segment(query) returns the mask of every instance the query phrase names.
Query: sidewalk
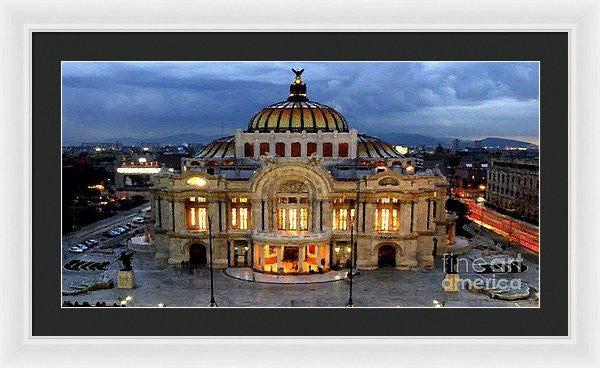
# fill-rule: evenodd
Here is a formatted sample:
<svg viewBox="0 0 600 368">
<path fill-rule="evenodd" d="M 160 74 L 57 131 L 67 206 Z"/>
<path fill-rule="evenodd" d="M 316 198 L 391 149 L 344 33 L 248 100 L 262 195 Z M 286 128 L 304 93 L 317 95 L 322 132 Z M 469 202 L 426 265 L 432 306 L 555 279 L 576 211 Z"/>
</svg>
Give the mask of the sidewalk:
<svg viewBox="0 0 600 368">
<path fill-rule="evenodd" d="M 340 281 L 346 278 L 348 273 L 348 270 L 334 271 L 329 271 L 323 274 L 301 275 L 277 275 L 255 272 L 249 268 L 226 268 L 225 274 L 234 278 L 246 281 L 253 282 L 280 284 L 303 284 L 320 283 Z"/>
</svg>

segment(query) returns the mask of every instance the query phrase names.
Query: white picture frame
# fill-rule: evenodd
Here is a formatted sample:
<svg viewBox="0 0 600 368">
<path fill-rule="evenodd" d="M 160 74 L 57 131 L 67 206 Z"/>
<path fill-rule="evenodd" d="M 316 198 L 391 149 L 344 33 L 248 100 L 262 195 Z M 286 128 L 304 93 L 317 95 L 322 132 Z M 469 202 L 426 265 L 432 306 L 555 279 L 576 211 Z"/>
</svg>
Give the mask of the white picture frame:
<svg viewBox="0 0 600 368">
<path fill-rule="evenodd" d="M 421 1 L 362 2 L 355 0 L 321 2 L 310 0 L 294 3 L 264 0 L 240 1 L 145 1 L 34 0 L 0 2 L 0 100 L 1 148 L 0 195 L 0 367 L 63 367 L 68 365 L 149 367 L 184 366 L 263 366 L 270 363 L 286 366 L 405 366 L 600 367 L 600 273 L 595 261 L 600 255 L 597 237 L 600 192 L 597 188 L 599 179 L 600 135 L 600 4 L 598 0 L 580 1 L 558 0 Z M 569 147 L 554 147 L 569 156 L 569 172 L 555 174 L 569 176 L 568 244 L 570 256 L 565 262 L 569 270 L 569 335 L 565 337 L 288 337 L 265 338 L 205 337 L 184 338 L 138 337 L 32 337 L 31 308 L 31 182 L 32 178 L 31 101 L 31 44 L 33 31 L 365 31 L 484 31 L 488 32 L 527 31 L 569 32 L 569 90 Z"/>
</svg>

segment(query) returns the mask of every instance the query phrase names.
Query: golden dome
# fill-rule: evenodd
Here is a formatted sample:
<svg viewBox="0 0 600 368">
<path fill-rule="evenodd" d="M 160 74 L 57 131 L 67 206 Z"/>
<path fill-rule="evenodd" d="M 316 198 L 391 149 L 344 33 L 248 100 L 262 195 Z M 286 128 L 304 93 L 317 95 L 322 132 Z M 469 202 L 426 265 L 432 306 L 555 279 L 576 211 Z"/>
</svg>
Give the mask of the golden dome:
<svg viewBox="0 0 600 368">
<path fill-rule="evenodd" d="M 282 101 L 264 108 L 260 111 L 250 120 L 247 131 L 250 132 L 258 131 L 263 132 L 268 132 L 272 130 L 276 132 L 300 132 L 304 131 L 311 132 L 316 132 L 320 130 L 324 132 L 331 132 L 335 130 L 339 132 L 348 132 L 348 126 L 344 117 L 334 109 L 328 106 L 319 103 L 308 101 Z"/>
<path fill-rule="evenodd" d="M 266 132 L 273 131 L 278 133 L 287 131 L 294 132 L 316 132 L 320 130 L 324 132 L 332 132 L 336 130 L 339 132 L 348 132 L 348 126 L 344 117 L 334 109 L 328 106 L 315 102 L 309 101 L 306 92 L 306 85 L 302 82 L 301 77 L 303 69 L 299 71 L 292 69 L 295 74 L 294 82 L 290 86 L 290 94 L 287 100 L 273 104 L 264 108 L 254 115 L 248 125 L 247 132 L 255 132 L 253 131 Z"/>
</svg>

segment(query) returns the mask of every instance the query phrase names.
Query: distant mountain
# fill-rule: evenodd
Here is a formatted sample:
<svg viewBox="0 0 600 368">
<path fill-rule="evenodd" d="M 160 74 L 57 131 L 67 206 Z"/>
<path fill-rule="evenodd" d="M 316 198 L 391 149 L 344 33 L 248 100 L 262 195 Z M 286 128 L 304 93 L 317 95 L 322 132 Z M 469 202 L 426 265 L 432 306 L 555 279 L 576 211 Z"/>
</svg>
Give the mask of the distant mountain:
<svg viewBox="0 0 600 368">
<path fill-rule="evenodd" d="M 531 143 L 517 140 L 500 138 L 490 137 L 481 140 L 481 147 L 508 147 L 531 148 L 538 147 Z"/>
<path fill-rule="evenodd" d="M 441 144 L 446 147 L 452 147 L 454 143 L 454 138 L 444 137 L 431 137 L 420 134 L 400 133 L 388 133 L 384 134 L 373 134 L 373 135 L 387 142 L 392 145 L 415 146 L 434 146 Z M 125 137 L 118 138 L 108 141 L 113 142 L 117 141 L 124 145 L 130 145 L 147 143 L 149 144 L 154 143 L 164 145 L 168 144 L 175 145 L 186 143 L 201 143 L 206 144 L 222 136 L 220 135 L 208 136 L 190 133 L 188 134 L 180 134 L 150 139 L 144 139 Z M 481 147 L 516 147 L 533 148 L 537 146 L 528 142 L 510 139 L 489 137 L 481 140 Z M 475 146 L 475 142 L 470 140 L 459 140 L 460 147 L 471 147 Z M 82 142 L 72 142 L 66 141 L 62 144 L 69 145 L 77 145 Z"/>
<path fill-rule="evenodd" d="M 389 133 L 384 135 L 378 135 L 379 138 L 393 145 L 414 146 L 434 146 L 438 144 L 442 144 L 442 146 L 451 147 L 454 145 L 454 138 L 444 137 L 440 137 L 436 138 L 419 134 L 397 133 Z M 481 140 L 481 147 L 523 147 L 528 149 L 538 147 L 532 143 L 511 139 L 499 138 L 493 137 L 489 137 Z M 459 139 L 459 147 L 474 147 L 476 141 Z"/>
</svg>

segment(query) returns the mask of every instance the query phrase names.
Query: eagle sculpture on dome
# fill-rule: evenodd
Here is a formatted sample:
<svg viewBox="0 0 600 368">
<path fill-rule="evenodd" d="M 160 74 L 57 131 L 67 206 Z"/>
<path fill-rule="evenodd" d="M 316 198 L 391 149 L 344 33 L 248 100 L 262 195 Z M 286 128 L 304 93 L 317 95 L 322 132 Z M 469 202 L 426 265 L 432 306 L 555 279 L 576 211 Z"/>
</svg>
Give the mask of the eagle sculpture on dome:
<svg viewBox="0 0 600 368">
<path fill-rule="evenodd" d="M 300 78 L 302 73 L 303 73 L 304 69 L 305 68 L 299 69 L 301 70 L 297 70 L 293 68 L 291 69 L 296 76 L 296 77 Z"/>
</svg>

